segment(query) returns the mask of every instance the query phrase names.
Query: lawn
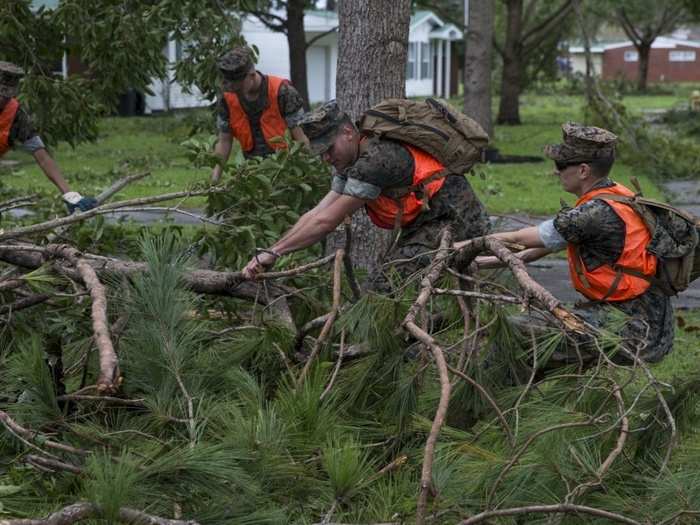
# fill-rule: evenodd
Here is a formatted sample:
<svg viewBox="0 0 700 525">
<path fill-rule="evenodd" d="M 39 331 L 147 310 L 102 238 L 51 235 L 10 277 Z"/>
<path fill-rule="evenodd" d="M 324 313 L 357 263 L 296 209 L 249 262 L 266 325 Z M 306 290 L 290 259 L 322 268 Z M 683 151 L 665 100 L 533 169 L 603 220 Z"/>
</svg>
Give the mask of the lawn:
<svg viewBox="0 0 700 525">
<path fill-rule="evenodd" d="M 208 123 L 206 109 L 186 113 L 126 118 L 105 118 L 100 124 L 100 139 L 94 143 L 80 145 L 74 149 L 62 143 L 52 151 L 73 189 L 86 194 L 95 194 L 123 175 L 150 170 L 151 176 L 123 190 L 120 198 L 130 198 L 182 190 L 194 183 L 207 182 L 210 171 L 193 167 L 187 158 L 182 143 L 188 138 L 193 123 Z M 573 198 L 560 190 L 557 181 L 551 177 L 551 162 L 482 166 L 471 180 L 476 190 L 492 213 L 527 213 L 541 215 L 551 214 L 559 208 L 560 197 L 573 204 Z M 540 155 L 545 144 L 560 141 L 560 123 L 570 120 L 583 121 L 581 96 L 525 94 L 522 98 L 521 114 L 524 124 L 520 126 L 496 126 L 494 143 L 503 153 L 513 155 Z M 12 167 L 0 166 L 0 184 L 12 194 L 40 193 L 52 199 L 58 199 L 58 194 L 34 163 L 32 158 L 22 152 L 13 151 L 4 158 L 19 162 Z M 631 96 L 624 99 L 631 111 L 670 108 L 686 99 L 685 95 Z M 637 175 L 648 196 L 661 197 L 661 192 L 644 173 L 634 173 L 627 165 L 619 164 L 614 167 L 613 178 L 628 184 L 630 176 Z M 193 199 L 187 206 L 201 206 L 204 201 Z"/>
</svg>

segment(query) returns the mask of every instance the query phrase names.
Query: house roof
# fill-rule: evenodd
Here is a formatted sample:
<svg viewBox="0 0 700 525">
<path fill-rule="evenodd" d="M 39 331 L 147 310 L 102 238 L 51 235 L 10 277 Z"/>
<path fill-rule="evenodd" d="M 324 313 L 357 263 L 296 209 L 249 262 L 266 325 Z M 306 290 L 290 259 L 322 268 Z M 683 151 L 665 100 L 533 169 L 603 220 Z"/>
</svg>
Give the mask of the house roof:
<svg viewBox="0 0 700 525">
<path fill-rule="evenodd" d="M 672 49 L 681 46 L 700 48 L 700 41 L 681 39 L 661 36 L 655 39 L 652 45 L 652 49 Z M 632 40 L 593 44 L 591 47 L 591 52 L 600 54 L 608 50 L 616 49 L 633 46 Z M 569 46 L 569 52 L 575 54 L 584 53 L 584 46 Z"/>
<path fill-rule="evenodd" d="M 413 28 L 419 25 L 428 21 L 432 21 L 436 25 L 441 27 L 446 24 L 436 15 L 432 11 L 426 10 L 417 10 L 410 18 L 410 28 Z"/>
</svg>

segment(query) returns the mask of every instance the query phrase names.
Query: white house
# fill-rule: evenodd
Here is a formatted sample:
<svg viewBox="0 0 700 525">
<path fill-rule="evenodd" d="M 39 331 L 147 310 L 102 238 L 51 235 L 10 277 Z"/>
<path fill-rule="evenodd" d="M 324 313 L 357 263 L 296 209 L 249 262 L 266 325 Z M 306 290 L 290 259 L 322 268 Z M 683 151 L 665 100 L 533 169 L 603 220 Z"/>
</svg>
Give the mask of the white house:
<svg viewBox="0 0 700 525">
<path fill-rule="evenodd" d="M 452 43 L 463 38 L 462 32 L 453 24 L 445 23 L 431 11 L 417 11 L 410 21 L 406 89 L 407 96 L 448 96 L 456 93 L 457 65 Z M 336 97 L 336 76 L 338 53 L 338 34 L 333 29 L 338 27 L 337 13 L 330 11 L 315 10 L 307 12 L 304 19 L 307 41 L 323 34 L 307 51 L 307 70 L 310 103 L 322 102 Z M 286 78 L 290 76 L 289 54 L 286 36 L 270 30 L 255 17 L 249 16 L 243 19 L 242 34 L 249 45 L 256 45 L 260 53 L 257 67 L 263 72 Z M 154 96 L 146 96 L 146 112 L 159 111 L 169 109 L 203 106 L 210 103 L 197 90 L 192 94 L 185 94 L 180 85 L 171 78 L 166 83 L 155 80 L 151 86 Z M 165 51 L 171 64 L 179 60 L 179 46 L 171 40 Z"/>
</svg>

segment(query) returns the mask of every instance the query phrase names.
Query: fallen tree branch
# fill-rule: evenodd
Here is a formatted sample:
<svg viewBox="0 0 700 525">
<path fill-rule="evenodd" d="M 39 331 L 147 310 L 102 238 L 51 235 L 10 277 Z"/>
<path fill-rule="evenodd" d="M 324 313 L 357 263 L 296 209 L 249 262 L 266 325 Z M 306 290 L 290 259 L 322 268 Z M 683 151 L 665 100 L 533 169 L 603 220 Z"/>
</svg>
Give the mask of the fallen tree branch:
<svg viewBox="0 0 700 525">
<path fill-rule="evenodd" d="M 312 351 L 297 381 L 297 387 L 301 386 L 305 378 L 323 343 L 328 336 L 337 316 L 340 307 L 341 295 L 341 271 L 345 250 L 341 248 L 336 250 L 333 277 L 333 300 L 331 309 L 320 333 L 314 344 Z"/>
<path fill-rule="evenodd" d="M 438 369 L 441 388 L 438 406 L 425 447 L 416 515 L 416 525 L 424 525 L 428 494 L 432 486 L 432 468 L 434 457 L 434 451 L 440 430 L 444 423 L 448 408 L 451 389 L 447 366 L 442 349 L 429 334 L 418 326 L 415 321 L 417 315 L 424 307 L 431 295 L 433 286 L 446 265 L 450 255 L 451 233 L 449 229 L 444 229 L 441 235 L 440 246 L 431 267 L 421 283 L 421 290 L 416 300 L 410 308 L 402 324 L 405 329 L 419 341 L 424 344 L 431 350 Z"/>
<path fill-rule="evenodd" d="M 96 196 L 97 204 L 101 205 L 132 182 L 142 179 L 151 174 L 150 170 L 142 173 L 133 175 L 127 176 L 118 180 L 109 187 Z"/>
<path fill-rule="evenodd" d="M 40 444 L 46 447 L 63 452 L 84 456 L 90 453 L 88 451 L 80 449 L 61 443 L 49 439 L 32 430 L 27 429 L 19 424 L 7 413 L 0 410 L 0 421 L 7 430 L 21 441 L 34 450 L 44 455 L 57 459 L 57 457 L 41 448 L 33 442 L 39 438 Z"/>
<path fill-rule="evenodd" d="M 102 508 L 94 503 L 82 502 L 67 506 L 51 514 L 45 518 L 23 519 L 10 519 L 0 520 L 0 525 L 70 525 L 88 519 L 103 519 L 108 517 Z M 148 514 L 142 511 L 126 507 L 121 507 L 118 512 L 118 521 L 134 525 L 200 525 L 195 520 L 184 520 L 170 519 Z"/>
<path fill-rule="evenodd" d="M 9 304 L 0 305 L 0 315 L 8 313 L 12 313 L 18 311 L 43 303 L 50 299 L 53 296 L 49 294 L 36 294 L 18 300 Z"/>
<path fill-rule="evenodd" d="M 496 517 L 533 514 L 540 513 L 552 513 L 585 514 L 605 518 L 609 520 L 630 525 L 642 525 L 640 522 L 622 515 L 588 506 L 569 504 L 557 504 L 553 505 L 538 505 L 497 510 L 483 512 L 462 521 L 460 525 L 474 525 Z"/>
<path fill-rule="evenodd" d="M 203 196 L 228 191 L 224 188 L 216 187 L 212 187 L 205 190 L 192 190 L 177 192 L 155 196 L 133 199 L 106 204 L 99 206 L 87 211 L 78 213 L 77 212 L 67 216 L 3 232 L 0 232 L 0 240 L 13 239 L 50 230 L 75 223 L 125 207 L 136 206 L 165 201 L 186 197 Z"/>
</svg>

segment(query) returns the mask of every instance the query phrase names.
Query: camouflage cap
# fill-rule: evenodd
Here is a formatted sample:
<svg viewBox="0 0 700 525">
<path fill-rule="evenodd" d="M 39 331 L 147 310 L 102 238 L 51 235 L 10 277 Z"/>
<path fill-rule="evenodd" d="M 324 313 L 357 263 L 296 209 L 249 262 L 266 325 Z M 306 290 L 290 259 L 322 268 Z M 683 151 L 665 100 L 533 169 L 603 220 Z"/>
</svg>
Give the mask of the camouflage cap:
<svg viewBox="0 0 700 525">
<path fill-rule="evenodd" d="M 221 56 L 217 62 L 219 70 L 226 80 L 234 81 L 242 79 L 250 70 L 254 66 L 255 58 L 253 50 L 246 46 L 239 46 Z"/>
<path fill-rule="evenodd" d="M 0 97 L 15 97 L 18 92 L 20 79 L 24 76 L 24 71 L 19 67 L 9 62 L 0 61 Z"/>
<path fill-rule="evenodd" d="M 598 159 L 604 159 L 614 158 L 617 136 L 611 132 L 602 128 L 591 126 L 585 126 L 572 122 L 568 122 L 562 125 L 563 137 L 563 143 L 545 146 L 544 151 L 545 155 L 556 162 L 572 163 L 592 161 Z"/>
<path fill-rule="evenodd" d="M 311 151 L 315 154 L 320 155 L 330 148 L 334 141 L 340 125 L 348 119 L 346 113 L 342 111 L 335 100 L 331 100 L 312 111 L 307 113 L 299 123 L 310 142 Z"/>
</svg>

